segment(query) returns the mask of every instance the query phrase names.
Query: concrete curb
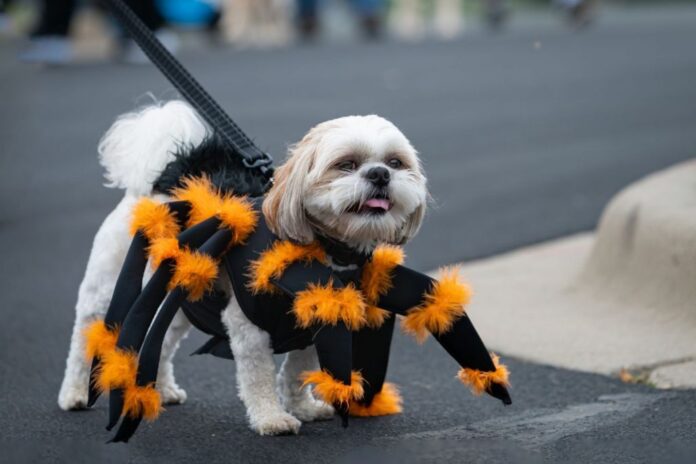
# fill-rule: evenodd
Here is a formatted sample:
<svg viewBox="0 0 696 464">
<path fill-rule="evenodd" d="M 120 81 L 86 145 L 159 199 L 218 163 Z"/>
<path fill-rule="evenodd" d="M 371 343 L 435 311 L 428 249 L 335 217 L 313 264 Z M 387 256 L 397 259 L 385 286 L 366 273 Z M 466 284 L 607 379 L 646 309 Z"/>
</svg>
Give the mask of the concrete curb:
<svg viewBox="0 0 696 464">
<path fill-rule="evenodd" d="M 489 345 L 494 349 L 529 360 L 577 370 L 615 375 L 621 372 L 624 380 L 638 379 L 664 387 L 696 387 L 696 221 L 696 161 L 690 161 L 649 176 L 620 192 L 606 208 L 596 234 L 582 234 L 526 248 L 496 257 L 463 265 L 463 273 L 476 292 L 469 313 Z"/>
</svg>

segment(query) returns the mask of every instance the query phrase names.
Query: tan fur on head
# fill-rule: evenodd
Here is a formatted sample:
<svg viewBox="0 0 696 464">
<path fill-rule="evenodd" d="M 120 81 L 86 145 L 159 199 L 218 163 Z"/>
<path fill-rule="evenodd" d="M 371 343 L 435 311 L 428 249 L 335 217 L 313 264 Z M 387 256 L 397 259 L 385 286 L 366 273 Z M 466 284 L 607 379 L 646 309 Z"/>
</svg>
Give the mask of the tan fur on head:
<svg viewBox="0 0 696 464">
<path fill-rule="evenodd" d="M 370 249 L 378 243 L 403 244 L 416 234 L 424 217 L 428 195 L 425 178 L 417 153 L 403 134 L 390 122 L 377 115 L 344 117 L 321 123 L 310 130 L 301 141 L 291 148 L 287 161 L 276 170 L 273 186 L 264 200 L 263 212 L 270 228 L 279 237 L 305 243 L 313 241 L 317 232 L 345 242 L 360 249 Z M 367 179 L 368 171 L 373 168 L 388 169 L 390 178 L 389 184 L 381 189 Z M 389 210 L 375 215 L 366 206 L 377 195 L 387 195 Z"/>
</svg>

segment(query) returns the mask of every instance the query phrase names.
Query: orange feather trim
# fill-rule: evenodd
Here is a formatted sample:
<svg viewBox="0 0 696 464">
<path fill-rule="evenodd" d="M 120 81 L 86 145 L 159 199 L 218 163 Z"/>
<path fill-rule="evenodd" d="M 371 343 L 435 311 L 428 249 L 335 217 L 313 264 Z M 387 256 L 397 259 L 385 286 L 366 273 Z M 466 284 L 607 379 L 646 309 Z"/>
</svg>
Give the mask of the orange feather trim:
<svg viewBox="0 0 696 464">
<path fill-rule="evenodd" d="M 389 291 L 392 287 L 392 272 L 394 268 L 404 262 L 404 254 L 401 248 L 395 246 L 385 245 L 381 245 L 376 248 L 370 261 L 366 263 L 363 269 L 361 286 L 367 300 L 371 304 L 376 304 L 380 297 Z"/>
<path fill-rule="evenodd" d="M 88 361 L 96 357 L 100 357 L 109 352 L 115 349 L 119 333 L 118 329 L 112 330 L 107 327 L 103 320 L 96 320 L 83 330 L 83 334 L 85 338 L 85 354 Z"/>
<path fill-rule="evenodd" d="M 492 384 L 499 384 L 506 387 L 509 386 L 509 373 L 507 368 L 504 364 L 499 364 L 499 357 L 492 353 L 492 360 L 496 370 L 487 372 L 474 369 L 464 368 L 460 369 L 457 376 L 461 382 L 468 386 L 474 394 L 479 395 L 489 389 Z"/>
<path fill-rule="evenodd" d="M 347 327 L 352 330 L 358 329 L 366 323 L 365 312 L 365 304 L 361 293 L 350 284 L 342 289 L 334 289 L 331 282 L 326 286 L 310 284 L 307 289 L 297 293 L 293 305 L 293 311 L 300 327 L 306 328 L 315 323 L 335 325 L 340 321 L 344 322 Z"/>
<path fill-rule="evenodd" d="M 148 198 L 144 198 L 136 204 L 133 210 L 130 228 L 131 235 L 135 235 L 138 230 L 142 231 L 146 238 L 151 242 L 159 238 L 169 238 L 176 237 L 179 232 L 179 227 L 176 220 L 172 215 L 168 207 L 164 204 L 160 203 Z"/>
<path fill-rule="evenodd" d="M 365 309 L 365 326 L 372 328 L 377 328 L 381 327 L 385 320 L 392 314 L 388 311 L 372 305 L 367 305 Z"/>
<path fill-rule="evenodd" d="M 154 388 L 153 384 L 144 387 L 132 385 L 125 389 L 124 394 L 124 401 L 122 415 L 126 415 L 131 418 L 136 418 L 143 417 L 147 420 L 152 421 L 158 417 L 163 408 L 159 392 Z"/>
<path fill-rule="evenodd" d="M 288 241 L 276 241 L 270 248 L 263 252 L 259 258 L 251 263 L 250 268 L 250 278 L 249 287 L 253 293 L 266 292 L 274 292 L 275 288 L 271 281 L 272 279 L 280 277 L 283 273 L 292 263 L 300 261 L 309 262 L 313 260 L 325 261 L 325 254 L 320 245 L 316 242 L 308 245 L 298 245 Z"/>
<path fill-rule="evenodd" d="M 189 301 L 197 301 L 201 299 L 205 293 L 212 289 L 214 282 L 218 275 L 218 263 L 211 257 L 201 253 L 184 249 L 180 251 L 177 261 L 175 270 L 169 285 L 170 288 L 181 286 L 187 290 Z"/>
<path fill-rule="evenodd" d="M 234 245 L 242 244 L 254 230 L 257 224 L 258 216 L 251 203 L 245 197 L 236 197 L 227 195 L 221 198 L 219 209 L 217 215 L 225 226 L 231 231 L 233 235 L 231 243 Z"/>
<path fill-rule="evenodd" d="M 257 223 L 257 214 L 250 202 L 244 197 L 238 197 L 231 194 L 222 194 L 210 181 L 206 176 L 195 178 L 188 178 L 183 181 L 183 187 L 175 190 L 174 195 L 177 200 L 187 201 L 191 204 L 188 225 L 190 227 L 216 215 L 221 221 L 223 226 L 227 228 L 233 233 L 232 244 L 242 244 L 255 228 Z"/>
<path fill-rule="evenodd" d="M 375 250 L 371 259 L 363 268 L 361 287 L 366 299 L 368 305 L 365 312 L 367 326 L 373 328 L 379 328 L 390 314 L 389 312 L 378 307 L 376 305 L 380 297 L 388 292 L 392 287 L 392 272 L 394 268 L 404 262 L 404 253 L 400 247 L 389 245 L 380 245 Z"/>
<path fill-rule="evenodd" d="M 188 227 L 195 225 L 217 214 L 220 198 L 215 189 L 208 178 L 204 176 L 203 177 L 189 178 L 183 180 L 183 187 L 175 189 L 172 193 L 175 199 L 181 201 L 186 201 L 191 204 L 191 209 L 189 213 Z"/>
<path fill-rule="evenodd" d="M 402 327 L 406 332 L 415 336 L 418 342 L 422 342 L 427 338 L 428 332 L 439 334 L 448 332 L 456 320 L 465 314 L 464 305 L 470 300 L 471 290 L 467 285 L 460 281 L 458 268 L 448 268 L 441 271 L 440 279 L 434 285 L 431 291 L 425 295 L 425 301 L 421 306 L 411 309 L 402 321 Z"/>
<path fill-rule="evenodd" d="M 351 376 L 351 384 L 347 385 L 340 381 L 335 379 L 327 372 L 323 370 L 317 371 L 309 371 L 302 373 L 301 378 L 303 381 L 303 387 L 309 384 L 314 384 L 314 392 L 320 396 L 325 402 L 333 405 L 338 404 L 349 404 L 351 400 L 359 400 L 364 395 L 363 383 L 363 379 L 360 373 L 356 371 L 352 371 Z"/>
<path fill-rule="evenodd" d="M 100 392 L 105 392 L 115 388 L 125 388 L 135 384 L 137 369 L 137 356 L 135 352 L 123 350 L 116 348 L 109 352 L 102 354 L 99 368 L 96 378 L 96 386 Z"/>
<path fill-rule="evenodd" d="M 156 270 L 165 259 L 176 259 L 180 256 L 181 252 L 177 238 L 159 238 L 152 242 L 148 249 L 151 265 Z"/>
<path fill-rule="evenodd" d="M 403 401 L 396 386 L 391 383 L 384 383 L 382 390 L 375 395 L 370 405 L 366 406 L 356 401 L 351 401 L 349 407 L 349 413 L 353 416 L 365 417 L 380 416 L 398 414 L 402 412 L 402 405 Z"/>
</svg>

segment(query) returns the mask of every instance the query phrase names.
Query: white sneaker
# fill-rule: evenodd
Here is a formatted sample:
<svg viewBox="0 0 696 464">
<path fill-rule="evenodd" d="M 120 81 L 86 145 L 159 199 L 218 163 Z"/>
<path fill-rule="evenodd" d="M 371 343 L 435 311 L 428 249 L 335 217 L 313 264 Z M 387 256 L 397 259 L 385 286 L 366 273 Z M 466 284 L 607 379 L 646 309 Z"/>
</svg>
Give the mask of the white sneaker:
<svg viewBox="0 0 696 464">
<path fill-rule="evenodd" d="M 20 61 L 32 63 L 58 65 L 61 64 L 67 64 L 75 60 L 75 53 L 74 46 L 68 38 L 60 36 L 47 36 L 45 37 L 38 37 L 31 40 L 29 47 L 25 51 L 20 53 L 18 57 Z"/>
</svg>

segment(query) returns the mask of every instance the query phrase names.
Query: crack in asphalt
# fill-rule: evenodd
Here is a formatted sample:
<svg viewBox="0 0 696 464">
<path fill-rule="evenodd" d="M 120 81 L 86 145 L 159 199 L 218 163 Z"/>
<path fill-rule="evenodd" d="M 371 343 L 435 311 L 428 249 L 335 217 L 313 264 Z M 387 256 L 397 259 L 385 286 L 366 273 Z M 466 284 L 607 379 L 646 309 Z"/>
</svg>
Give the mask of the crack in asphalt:
<svg viewBox="0 0 696 464">
<path fill-rule="evenodd" d="M 562 409 L 545 408 L 528 410 L 513 416 L 499 417 L 477 423 L 438 430 L 404 434 L 396 437 L 389 437 L 390 440 L 433 439 L 455 439 L 459 440 L 504 438 L 519 441 L 523 448 L 533 449 L 538 448 L 566 437 L 579 434 L 627 420 L 658 401 L 674 397 L 673 393 L 623 393 L 624 394 L 601 395 L 596 402 L 570 405 Z"/>
</svg>

